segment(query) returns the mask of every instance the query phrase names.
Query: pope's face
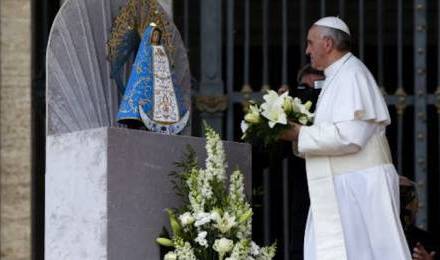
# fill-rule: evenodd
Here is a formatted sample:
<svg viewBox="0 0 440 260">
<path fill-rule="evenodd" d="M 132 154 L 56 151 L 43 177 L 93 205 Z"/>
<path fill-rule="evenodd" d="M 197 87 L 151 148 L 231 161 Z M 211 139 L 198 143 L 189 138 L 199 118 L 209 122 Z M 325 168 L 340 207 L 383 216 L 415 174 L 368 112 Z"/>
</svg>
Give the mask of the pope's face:
<svg viewBox="0 0 440 260">
<path fill-rule="evenodd" d="M 328 51 L 326 47 L 326 39 L 321 36 L 319 28 L 316 26 L 312 26 L 308 32 L 307 39 L 307 43 L 306 54 L 310 56 L 311 66 L 316 69 L 320 70 L 324 70 L 326 67 L 326 63 L 327 59 Z"/>
</svg>

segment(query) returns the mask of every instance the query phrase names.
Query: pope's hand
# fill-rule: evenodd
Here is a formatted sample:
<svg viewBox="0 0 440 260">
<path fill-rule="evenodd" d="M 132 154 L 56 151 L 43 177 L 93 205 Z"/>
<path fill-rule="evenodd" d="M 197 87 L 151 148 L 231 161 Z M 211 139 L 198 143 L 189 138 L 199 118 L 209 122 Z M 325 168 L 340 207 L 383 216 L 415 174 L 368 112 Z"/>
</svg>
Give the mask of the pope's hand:
<svg viewBox="0 0 440 260">
<path fill-rule="evenodd" d="M 286 85 L 282 85 L 278 90 L 278 94 L 280 95 L 288 91 L 289 91 L 289 87 Z"/>
<path fill-rule="evenodd" d="M 299 133 L 302 126 L 302 125 L 296 123 L 290 122 L 289 121 L 290 128 L 286 130 L 281 133 L 279 138 L 280 140 L 291 141 L 297 141 L 298 139 Z"/>
</svg>

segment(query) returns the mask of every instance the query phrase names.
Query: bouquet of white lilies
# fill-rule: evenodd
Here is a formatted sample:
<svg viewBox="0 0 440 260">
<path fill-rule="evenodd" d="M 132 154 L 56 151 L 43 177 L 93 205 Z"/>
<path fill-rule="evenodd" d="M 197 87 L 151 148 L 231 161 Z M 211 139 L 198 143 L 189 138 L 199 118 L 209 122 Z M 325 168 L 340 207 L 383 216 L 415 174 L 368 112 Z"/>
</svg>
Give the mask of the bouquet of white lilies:
<svg viewBox="0 0 440 260">
<path fill-rule="evenodd" d="M 197 168 L 197 161 L 194 157 L 188 159 L 186 163 L 178 164 L 184 171 L 177 174 L 180 179 L 181 188 L 175 181 L 176 187 L 180 193 L 188 201 L 183 207 L 173 211 L 168 209 L 168 214 L 172 231 L 172 237 L 161 237 L 156 240 L 160 245 L 172 248 L 165 256 L 164 260 L 193 260 L 197 259 L 204 260 L 212 259 L 227 260 L 268 260 L 274 257 L 276 249 L 275 245 L 261 248 L 252 241 L 251 236 L 253 211 L 246 199 L 244 192 L 243 174 L 237 169 L 229 177 L 229 187 L 226 186 L 226 169 L 227 165 L 223 145 L 218 134 L 210 128 L 206 126 L 206 144 L 207 156 L 205 168 Z"/>
<path fill-rule="evenodd" d="M 286 92 L 280 95 L 276 92 L 270 89 L 263 97 L 264 101 L 260 106 L 254 103 L 249 106 L 249 111 L 245 116 L 241 123 L 241 128 L 243 132 L 242 139 L 251 143 L 256 143 L 263 140 L 265 145 L 271 144 L 277 141 L 282 131 L 289 129 L 290 125 L 288 123 L 289 121 L 305 125 L 312 124 L 314 115 L 310 111 L 312 104 L 310 100 L 303 104 L 299 98 L 293 98 Z"/>
</svg>

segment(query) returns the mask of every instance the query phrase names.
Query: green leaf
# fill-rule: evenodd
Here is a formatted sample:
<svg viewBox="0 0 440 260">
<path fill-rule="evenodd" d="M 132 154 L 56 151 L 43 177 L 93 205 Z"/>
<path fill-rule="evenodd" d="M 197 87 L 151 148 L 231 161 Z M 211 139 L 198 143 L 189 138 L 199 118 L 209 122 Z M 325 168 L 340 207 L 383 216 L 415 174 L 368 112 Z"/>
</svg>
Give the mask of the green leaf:
<svg viewBox="0 0 440 260">
<path fill-rule="evenodd" d="M 168 214 L 169 219 L 171 228 L 174 236 L 180 236 L 182 227 L 181 226 L 176 216 L 172 210 L 170 209 L 166 209 L 166 210 Z"/>
</svg>

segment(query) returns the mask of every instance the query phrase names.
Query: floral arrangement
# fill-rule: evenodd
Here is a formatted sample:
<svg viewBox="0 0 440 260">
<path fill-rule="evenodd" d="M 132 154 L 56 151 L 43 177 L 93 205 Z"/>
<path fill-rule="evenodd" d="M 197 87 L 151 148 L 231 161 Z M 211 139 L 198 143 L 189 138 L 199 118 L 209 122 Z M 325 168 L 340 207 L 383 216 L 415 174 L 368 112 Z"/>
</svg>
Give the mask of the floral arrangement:
<svg viewBox="0 0 440 260">
<path fill-rule="evenodd" d="M 309 100 L 304 105 L 298 97 L 293 98 L 286 92 L 280 95 L 276 92 L 270 89 L 263 97 L 264 101 L 260 106 L 253 102 L 250 106 L 249 111 L 245 116 L 241 123 L 241 127 L 243 134 L 242 139 L 251 143 L 256 143 L 264 141 L 264 145 L 269 145 L 277 141 L 282 131 L 289 129 L 289 125 L 288 122 L 293 122 L 305 125 L 310 125 L 313 121 L 313 115 L 310 111 L 312 104 Z"/>
<path fill-rule="evenodd" d="M 156 240 L 160 245 L 170 247 L 171 251 L 164 256 L 164 260 L 193 260 L 197 259 L 204 260 L 208 259 L 231 260 L 268 260 L 274 257 L 276 249 L 275 245 L 260 248 L 251 238 L 252 220 L 253 211 L 245 196 L 244 191 L 243 174 L 237 169 L 230 175 L 228 188 L 226 184 L 226 169 L 227 165 L 224 148 L 219 135 L 211 128 L 205 126 L 207 142 L 206 144 L 207 156 L 205 168 L 197 167 L 197 160 L 193 153 L 185 163 L 176 164 L 183 170 L 179 173 L 174 173 L 179 179 L 173 183 L 179 194 L 184 196 L 186 203 L 182 208 L 174 210 L 167 209 L 172 233 L 171 238 L 161 237 Z"/>
</svg>

